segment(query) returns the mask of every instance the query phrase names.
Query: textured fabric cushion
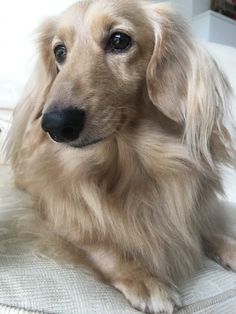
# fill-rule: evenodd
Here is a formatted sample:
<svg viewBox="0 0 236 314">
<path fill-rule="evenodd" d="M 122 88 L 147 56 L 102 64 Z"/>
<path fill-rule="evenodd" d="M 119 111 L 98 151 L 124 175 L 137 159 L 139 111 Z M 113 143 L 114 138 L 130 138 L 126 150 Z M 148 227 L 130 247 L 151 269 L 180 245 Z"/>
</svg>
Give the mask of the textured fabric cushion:
<svg viewBox="0 0 236 314">
<path fill-rule="evenodd" d="M 51 313 L 76 314 L 81 313 L 85 314 L 100 313 L 106 314 L 111 313 L 117 314 L 134 313 L 138 312 L 130 307 L 128 303 L 120 293 L 111 287 L 96 281 L 92 276 L 87 274 L 77 267 L 69 264 L 60 264 L 49 258 L 38 255 L 31 251 L 29 246 L 12 237 L 9 241 L 5 235 L 7 230 L 3 225 L 0 229 L 0 305 L 0 313 L 24 313 L 28 311 L 47 313 Z M 206 259 L 202 270 L 198 271 L 191 280 L 182 285 L 181 292 L 184 304 L 184 308 L 179 311 L 179 313 L 213 313 L 218 314 L 227 313 L 234 314 L 236 307 L 236 274 L 225 270 L 213 262 Z M 11 181 L 11 175 L 9 167 L 1 165 L 0 168 L 0 175 L 1 179 L 0 188 L 0 217 L 7 212 L 10 214 L 14 209 L 18 209 L 24 206 L 25 199 L 22 193 L 15 188 Z M 231 223 L 231 227 L 236 230 L 236 224 L 235 209 L 229 206 L 228 213 Z"/>
</svg>

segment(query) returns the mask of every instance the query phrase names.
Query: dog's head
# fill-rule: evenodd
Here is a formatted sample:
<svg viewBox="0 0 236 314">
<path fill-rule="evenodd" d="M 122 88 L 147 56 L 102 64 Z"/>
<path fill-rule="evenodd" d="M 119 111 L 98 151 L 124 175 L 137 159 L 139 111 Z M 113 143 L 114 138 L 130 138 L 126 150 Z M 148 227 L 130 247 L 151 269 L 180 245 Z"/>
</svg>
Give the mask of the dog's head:
<svg viewBox="0 0 236 314">
<path fill-rule="evenodd" d="M 62 142 L 75 147 L 89 146 L 112 136 L 138 117 L 150 105 L 182 128 L 184 140 L 194 154 L 211 162 L 212 154 L 220 151 L 220 146 L 225 145 L 228 134 L 223 125 L 223 112 L 225 111 L 229 89 L 227 82 L 218 67 L 205 51 L 198 46 L 182 19 L 167 6 L 162 4 L 152 4 L 139 0 L 96 0 L 76 3 L 60 16 L 45 22 L 40 29 L 39 44 L 39 62 L 36 68 L 36 78 L 29 94 L 24 98 L 25 108 L 22 112 L 21 120 L 22 126 L 31 112 L 31 120 L 40 118 L 43 130 L 56 142 Z"/>
<path fill-rule="evenodd" d="M 102 1 L 81 2 L 72 6 L 58 19 L 47 22 L 42 26 L 40 41 L 40 49 L 46 71 L 51 71 L 52 83 L 43 110 L 42 127 L 55 141 L 62 142 L 78 147 L 87 146 L 111 136 L 133 118 L 142 99 L 145 85 L 147 67 L 151 57 L 154 46 L 154 35 L 152 25 L 142 5 L 137 5 L 137 1 Z"/>
</svg>

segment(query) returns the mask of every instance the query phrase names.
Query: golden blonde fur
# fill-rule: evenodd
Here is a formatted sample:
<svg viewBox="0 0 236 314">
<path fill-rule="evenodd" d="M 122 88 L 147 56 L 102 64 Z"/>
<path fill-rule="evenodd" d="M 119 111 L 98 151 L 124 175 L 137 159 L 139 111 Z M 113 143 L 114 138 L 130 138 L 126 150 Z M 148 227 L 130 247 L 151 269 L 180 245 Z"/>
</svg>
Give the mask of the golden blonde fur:
<svg viewBox="0 0 236 314">
<path fill-rule="evenodd" d="M 221 237 L 223 225 L 219 220 L 217 195 L 223 191 L 219 169 L 220 163 L 232 165 L 234 152 L 230 128 L 226 124 L 229 108 L 230 87 L 224 75 L 210 56 L 195 40 L 180 16 L 166 5 L 130 0 L 95 0 L 75 4 L 59 16 L 44 22 L 39 33 L 39 59 L 24 96 L 15 110 L 13 123 L 8 140 L 8 155 L 11 160 L 17 185 L 31 194 L 43 223 L 56 234 L 85 252 L 94 268 L 111 284 L 122 292 L 134 307 L 149 313 L 172 313 L 175 307 L 181 305 L 178 294 L 175 290 L 178 282 L 190 274 L 199 263 L 204 253 L 218 252 L 215 237 Z M 87 118 L 80 140 L 82 144 L 97 138 L 104 138 L 99 143 L 81 148 L 74 148 L 52 141 L 41 127 L 42 116 L 50 107 L 65 108 L 70 104 L 86 110 Z M 123 30 L 133 38 L 134 45 L 124 54 L 112 54 L 104 51 L 104 42 L 113 29 Z M 64 65 L 57 65 L 52 52 L 55 42 L 65 42 L 69 52 Z M 235 255 L 229 262 L 235 264 Z"/>
</svg>

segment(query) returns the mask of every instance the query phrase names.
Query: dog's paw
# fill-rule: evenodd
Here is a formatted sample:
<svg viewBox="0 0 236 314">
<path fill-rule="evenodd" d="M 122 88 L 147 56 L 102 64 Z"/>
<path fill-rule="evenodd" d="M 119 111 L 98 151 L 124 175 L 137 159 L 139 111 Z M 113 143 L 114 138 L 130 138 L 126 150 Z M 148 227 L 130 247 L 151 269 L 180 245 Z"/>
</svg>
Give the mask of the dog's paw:
<svg viewBox="0 0 236 314">
<path fill-rule="evenodd" d="M 145 313 L 156 314 L 164 313 L 167 314 L 172 314 L 177 309 L 181 306 L 181 302 L 179 294 L 173 290 L 166 288 L 155 279 L 153 278 L 149 278 L 144 281 L 132 280 L 128 280 L 128 279 L 117 282 L 113 285 L 120 291 L 121 291 L 134 308 Z"/>
<path fill-rule="evenodd" d="M 220 249 L 214 257 L 214 260 L 223 267 L 228 270 L 235 271 L 236 273 L 236 240 L 235 240 L 231 238 L 227 238 L 227 240 L 226 244 L 222 247 Z"/>
</svg>

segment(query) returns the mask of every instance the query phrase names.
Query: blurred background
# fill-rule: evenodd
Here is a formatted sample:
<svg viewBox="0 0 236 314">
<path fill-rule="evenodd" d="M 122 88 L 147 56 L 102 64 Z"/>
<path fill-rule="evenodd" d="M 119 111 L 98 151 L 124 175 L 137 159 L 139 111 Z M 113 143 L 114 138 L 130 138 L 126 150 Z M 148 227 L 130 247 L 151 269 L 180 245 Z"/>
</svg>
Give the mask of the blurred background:
<svg viewBox="0 0 236 314">
<path fill-rule="evenodd" d="M 189 22 L 193 30 L 197 36 L 206 41 L 219 43 L 231 46 L 236 47 L 236 0 L 174 0 L 169 2 L 173 3 L 176 7 Z M 155 2 L 162 2 L 160 1 L 152 1 Z"/>
<path fill-rule="evenodd" d="M 71 4 L 76 0 L 42 0 L 38 1 L 26 0 L 2 0 L 0 3 L 0 36 L 1 40 L 0 57 L 0 121 L 2 117 L 2 125 L 8 124 L 1 112 L 5 109 L 13 108 L 20 96 L 34 64 L 36 52 L 34 46 L 35 37 L 34 32 L 42 21 L 49 16 L 58 14 Z M 224 69 L 226 73 L 231 79 L 235 92 L 236 89 L 236 0 L 174 0 L 170 2 L 178 9 L 187 20 L 192 28 L 193 32 L 205 43 Z M 236 174 L 232 171 L 225 169 L 225 181 L 228 200 L 236 202 Z M 162 1 L 149 0 L 152 2 L 164 2 Z"/>
</svg>

